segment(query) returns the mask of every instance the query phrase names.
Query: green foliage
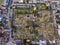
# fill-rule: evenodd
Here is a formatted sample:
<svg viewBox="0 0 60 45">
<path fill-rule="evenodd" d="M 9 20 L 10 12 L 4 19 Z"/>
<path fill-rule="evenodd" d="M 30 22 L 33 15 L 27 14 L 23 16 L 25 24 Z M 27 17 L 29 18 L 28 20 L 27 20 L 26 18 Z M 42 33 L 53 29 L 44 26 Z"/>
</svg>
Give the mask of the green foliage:
<svg viewBox="0 0 60 45">
<path fill-rule="evenodd" d="M 38 11 L 39 10 L 35 10 L 34 12 L 33 10 L 33 13 L 37 13 Z"/>
<path fill-rule="evenodd" d="M 16 11 L 15 14 L 18 14 L 16 15 L 21 14 L 30 14 L 30 12 L 20 12 Z"/>
<path fill-rule="evenodd" d="M 4 0 L 0 0 L 0 4 L 3 3 Z"/>
<path fill-rule="evenodd" d="M 21 14 L 30 14 L 32 12 L 28 12 L 34 9 L 30 8 L 18 8 L 14 10 L 14 12 L 16 15 Z M 21 10 L 22 10 L 22 11 L 21 12 Z"/>
<path fill-rule="evenodd" d="M 48 45 L 53 45 L 48 42 L 47 43 L 47 44 Z"/>
</svg>

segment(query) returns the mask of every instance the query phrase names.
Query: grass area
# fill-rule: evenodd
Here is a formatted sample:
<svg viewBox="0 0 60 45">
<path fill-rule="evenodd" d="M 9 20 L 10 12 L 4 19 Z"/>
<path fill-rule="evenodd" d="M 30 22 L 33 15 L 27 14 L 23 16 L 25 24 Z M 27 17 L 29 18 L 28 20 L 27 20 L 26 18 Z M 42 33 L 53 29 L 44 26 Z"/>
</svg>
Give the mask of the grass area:
<svg viewBox="0 0 60 45">
<path fill-rule="evenodd" d="M 46 10 L 46 6 L 42 6 L 42 10 Z"/>
<path fill-rule="evenodd" d="M 21 14 L 30 14 L 30 12 L 15 12 L 15 14 L 18 14 L 16 15 Z"/>
<path fill-rule="evenodd" d="M 43 24 L 40 23 L 45 21 L 46 22 L 49 21 L 47 19 L 50 19 L 48 17 L 50 13 L 48 11 L 42 11 L 42 18 L 39 17 L 39 18 L 36 18 L 36 21 L 34 23 L 38 25 L 42 25 L 40 27 L 36 27 L 35 30 L 38 30 L 39 31 L 39 33 L 42 32 L 45 33 L 46 32 L 47 38 L 50 38 L 48 37 L 49 34 L 53 34 L 54 33 L 54 30 L 50 23 L 48 22 L 48 24 L 47 23 L 43 25 Z M 24 24 L 23 26 L 27 26 L 25 24 L 29 25 L 28 24 L 31 24 L 31 23 L 29 23 L 29 21 L 27 20 L 28 19 L 27 16 L 23 16 L 22 19 L 21 19 L 21 17 L 17 17 L 20 18 L 20 20 L 18 19 L 17 24 L 19 24 L 20 25 L 20 23 Z M 29 28 L 26 29 L 26 28 L 23 28 L 23 31 L 22 31 L 22 29 L 18 29 L 19 30 L 19 32 L 22 32 L 25 31 L 25 33 L 24 34 L 28 33 L 29 32 L 30 36 L 34 32 L 27 29 L 30 29 L 33 30 L 32 26 L 30 26 Z M 23 18 L 24 22 L 21 22 Z M 37 36 L 39 37 L 40 35 L 37 33 L 38 34 Z M 34 37 L 36 37 L 36 33 L 35 33 L 35 36 Z M 54 36 L 53 39 L 56 39 Z M 37 11 L 34 11 L 34 12 L 37 12 Z M 18 23 L 19 20 L 20 22 Z M 47 14 L 48 12 L 49 14 Z M 23 37 L 22 35 L 21 37 Z M 33 36 L 31 36 L 29 38 Z M 46 17 L 44 18 L 44 17 Z M 27 22 L 28 21 L 28 23 Z M 24 12 L 25 13 L 25 12 Z M 21 14 L 21 13 L 20 13 Z M 47 15 L 46 14 L 47 14 Z M 51 18 L 52 19 L 52 18 Z M 21 21 L 20 21 L 21 20 Z M 35 31 L 36 32 L 36 31 Z M 43 31 L 44 31 L 44 32 Z M 23 34 L 23 33 L 22 33 Z M 42 33 L 41 33 L 42 34 Z M 28 37 L 28 36 L 27 36 Z M 45 36 L 46 37 L 46 36 Z"/>
<path fill-rule="evenodd" d="M 47 39 L 49 34 L 53 34 L 54 33 L 54 30 L 50 23 L 49 23 L 50 21 L 53 22 L 53 21 L 51 17 L 50 19 L 48 18 L 49 17 L 49 15 L 51 15 L 52 16 L 52 13 L 50 14 L 50 11 L 46 11 L 46 6 L 45 5 L 42 6 L 42 11 L 41 12 L 43 13 L 41 15 L 43 16 L 41 18 L 39 17 L 39 19 L 38 18 L 36 18 L 36 22 L 34 23 L 41 25 L 40 27 L 37 27 L 35 29 L 41 31 L 38 33 L 43 32 L 43 33 L 47 33 L 45 35 L 47 35 Z M 29 11 L 30 9 L 28 8 L 28 9 L 24 9 L 23 7 L 22 9 L 15 9 L 16 12 L 15 13 L 17 16 L 18 14 L 27 14 L 28 13 L 29 14 Z M 20 24 L 23 18 L 24 21 L 21 23 L 24 24 L 23 26 L 25 26 L 25 24 L 29 25 L 26 23 L 26 20 L 29 19 L 26 17 L 25 16 L 22 17 L 22 19 L 20 19 L 21 21 L 20 21 Z M 23 29 L 18 29 L 19 30 L 19 32 L 22 32 L 25 31 L 25 33 L 24 34 L 26 34 L 27 32 L 29 32 L 29 34 L 31 34 L 30 31 L 28 31 L 28 29 L 24 28 Z M 42 24 L 42 25 L 40 24 L 40 22 L 47 22 L 48 20 L 49 19 L 49 21 L 48 24 L 44 24 L 44 25 Z M 37 13 L 39 9 L 37 8 L 37 10 L 33 11 L 34 12 Z M 33 28 L 32 27 L 29 27 L 30 29 L 33 30 Z M 53 39 L 57 39 L 54 36 Z M 25 12 L 25 10 L 29 10 Z M 24 11 L 21 11 L 21 10 L 24 10 Z M 24 37 L 24 36 L 21 36 L 21 37 Z M 44 15 L 46 15 L 44 16 Z M 25 19 L 27 19 L 25 20 Z M 45 25 L 47 25 L 45 26 Z M 44 10 L 45 10 L 45 11 Z M 18 12 L 17 12 L 18 11 Z M 17 21 L 18 22 L 18 21 Z M 19 23 L 18 23 L 19 24 Z M 31 23 L 30 23 L 31 24 Z M 23 31 L 22 30 L 23 30 Z M 23 33 L 22 33 L 23 34 Z M 35 35 L 36 36 L 36 35 Z M 40 36 L 40 35 L 39 35 Z M 28 36 L 27 36 L 28 37 Z M 46 36 L 45 36 L 46 37 Z M 29 37 L 30 38 L 30 37 Z M 48 45 L 49 45 L 49 44 Z"/>
<path fill-rule="evenodd" d="M 33 10 L 33 8 L 16 8 L 16 10 Z"/>
<path fill-rule="evenodd" d="M 16 15 L 21 14 L 30 14 L 32 10 L 32 8 L 22 8 L 18 9 L 14 9 L 14 12 Z"/>
<path fill-rule="evenodd" d="M 0 0 L 0 4 L 2 4 L 4 0 Z"/>
<path fill-rule="evenodd" d="M 47 43 L 49 44 L 46 45 L 53 45 L 51 44 Z"/>
</svg>

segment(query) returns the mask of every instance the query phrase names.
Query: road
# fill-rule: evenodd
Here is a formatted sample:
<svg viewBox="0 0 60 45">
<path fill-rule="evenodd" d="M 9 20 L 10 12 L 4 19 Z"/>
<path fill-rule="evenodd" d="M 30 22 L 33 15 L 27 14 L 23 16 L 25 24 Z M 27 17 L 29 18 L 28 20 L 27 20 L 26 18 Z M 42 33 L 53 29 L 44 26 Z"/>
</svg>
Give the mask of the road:
<svg viewBox="0 0 60 45">
<path fill-rule="evenodd" d="M 56 10 L 53 10 L 53 16 L 54 18 L 53 19 L 54 19 L 54 25 L 56 30 L 59 30 L 57 29 L 56 16 L 55 15 L 56 14 Z M 58 40 L 57 40 L 55 45 L 60 45 L 60 36 L 58 36 L 58 34 L 57 35 L 58 36 Z M 58 32 L 57 32 L 58 33 Z"/>
<path fill-rule="evenodd" d="M 7 24 L 4 25 L 5 27 L 4 31 L 7 31 L 10 32 L 9 36 L 10 35 L 9 38 L 11 39 L 11 28 L 10 28 L 10 24 L 9 24 L 10 23 L 9 17 L 7 11 L 3 11 L 3 13 L 5 12 L 6 14 L 4 14 L 2 15 L 4 17 L 5 16 L 5 18 L 7 18 Z M 8 26 L 6 27 L 6 25 Z M 8 29 L 6 29 L 8 27 Z M 5 15 L 6 15 L 6 16 Z M 5 22 L 4 23 L 5 23 Z M 4 28 L 4 27 L 3 28 Z"/>
<path fill-rule="evenodd" d="M 13 10 L 10 8 L 12 3 L 11 1 L 13 0 L 10 0 L 8 5 L 10 6 L 6 7 L 9 9 L 7 11 L 9 12 L 7 14 L 9 22 L 10 24 L 10 19 L 12 16 Z M 12 38 L 11 35 L 11 31 L 10 32 L 10 42 Z M 11 25 L 9 25 L 10 29 L 11 30 Z"/>
<path fill-rule="evenodd" d="M 11 38 L 11 26 L 10 26 L 10 18 L 8 18 L 12 16 L 12 9 L 10 9 L 10 6 L 11 6 L 11 2 L 10 2 L 10 4 L 8 4 L 9 6 L 6 6 L 6 8 L 2 11 L 3 13 L 1 14 L 2 15 L 2 17 L 6 17 L 4 18 L 5 21 L 8 23 L 4 24 L 3 31 L 7 31 L 9 33 L 9 36 L 8 36 L 10 41 L 13 39 Z M 2 8 L 4 8 L 3 6 Z M 5 18 L 7 18 L 7 19 L 5 19 Z M 7 29 L 8 26 L 8 29 Z M 11 1 L 11 0 L 10 0 Z M 7 21 L 6 20 L 7 20 Z M 4 22 L 5 23 L 5 22 Z M 7 26 L 6 26 L 7 25 Z"/>
</svg>

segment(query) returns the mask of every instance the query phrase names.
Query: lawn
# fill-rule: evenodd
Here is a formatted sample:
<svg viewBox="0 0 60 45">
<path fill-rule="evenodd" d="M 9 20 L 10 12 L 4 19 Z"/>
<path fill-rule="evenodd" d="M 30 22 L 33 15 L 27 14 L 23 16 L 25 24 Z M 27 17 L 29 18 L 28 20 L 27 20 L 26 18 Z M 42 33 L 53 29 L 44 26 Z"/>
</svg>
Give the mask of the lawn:
<svg viewBox="0 0 60 45">
<path fill-rule="evenodd" d="M 2 4 L 4 0 L 0 0 L 0 4 Z"/>
<path fill-rule="evenodd" d="M 30 12 L 15 12 L 16 15 L 21 14 L 30 14 Z"/>
<path fill-rule="evenodd" d="M 16 15 L 21 14 L 31 14 L 31 9 L 26 9 L 22 8 L 24 9 L 18 9 L 20 10 L 16 9 L 15 8 L 14 12 Z"/>
</svg>

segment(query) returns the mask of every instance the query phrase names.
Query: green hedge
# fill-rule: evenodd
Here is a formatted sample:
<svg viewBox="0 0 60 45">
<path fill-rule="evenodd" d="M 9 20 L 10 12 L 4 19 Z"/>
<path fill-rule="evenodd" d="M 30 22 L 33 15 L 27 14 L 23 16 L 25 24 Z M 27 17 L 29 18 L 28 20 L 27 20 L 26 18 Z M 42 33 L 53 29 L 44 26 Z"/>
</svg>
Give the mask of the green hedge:
<svg viewBox="0 0 60 45">
<path fill-rule="evenodd" d="M 30 14 L 30 12 L 15 12 L 15 14 Z"/>
</svg>

